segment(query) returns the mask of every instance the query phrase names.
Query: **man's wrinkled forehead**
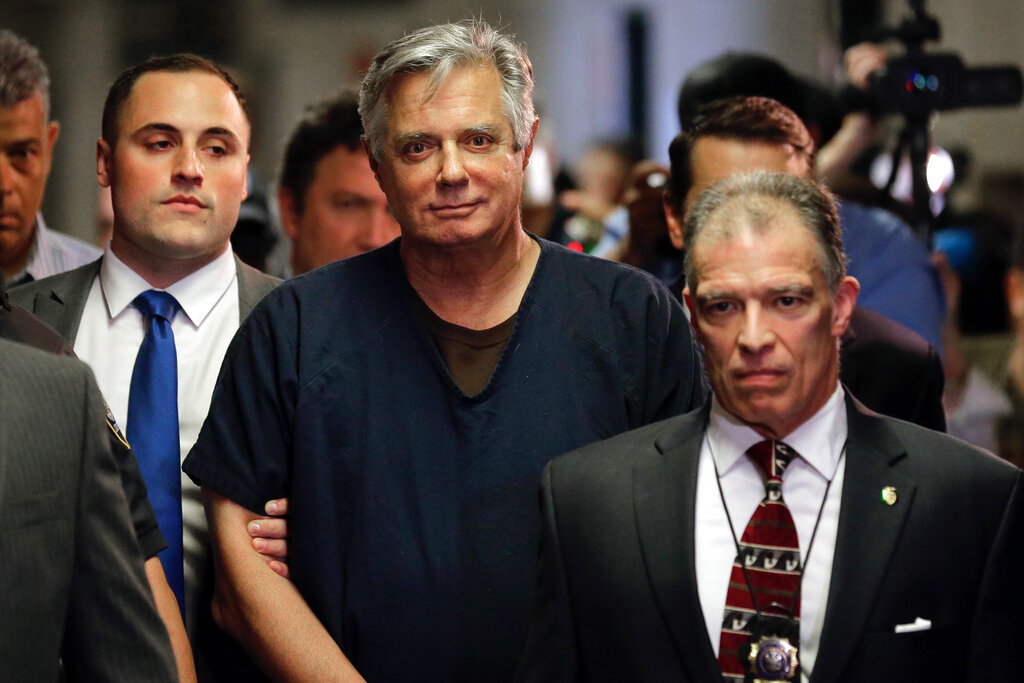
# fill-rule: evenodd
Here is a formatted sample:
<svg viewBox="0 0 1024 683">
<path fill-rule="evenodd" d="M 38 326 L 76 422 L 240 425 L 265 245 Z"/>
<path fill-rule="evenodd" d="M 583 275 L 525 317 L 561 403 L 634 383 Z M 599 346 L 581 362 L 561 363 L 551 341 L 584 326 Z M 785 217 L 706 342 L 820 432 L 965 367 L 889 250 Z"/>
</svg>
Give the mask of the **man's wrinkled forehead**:
<svg viewBox="0 0 1024 683">
<path fill-rule="evenodd" d="M 448 82 L 461 76 L 468 74 L 472 76 L 478 90 L 490 94 L 499 99 L 503 98 L 501 75 L 492 63 L 471 61 L 454 65 L 451 69 L 426 69 L 405 71 L 395 75 L 388 85 L 383 98 L 389 120 L 397 108 L 413 109 L 425 106 L 431 103 Z M 495 123 L 505 123 L 512 126 L 503 100 L 500 106 L 503 114 L 501 121 Z M 418 82 L 413 88 L 409 86 L 410 82 Z M 392 135 L 396 131 L 389 130 Z"/>
<path fill-rule="evenodd" d="M 708 216 L 695 238 L 692 248 L 696 257 L 695 263 L 698 274 L 705 257 L 726 243 L 745 237 L 758 241 L 771 232 L 784 231 L 804 231 L 812 237 L 812 250 L 808 256 L 815 270 L 824 272 L 824 255 L 813 231 L 804 221 L 795 206 L 782 198 L 746 195 L 734 198 L 724 203 Z"/>
</svg>

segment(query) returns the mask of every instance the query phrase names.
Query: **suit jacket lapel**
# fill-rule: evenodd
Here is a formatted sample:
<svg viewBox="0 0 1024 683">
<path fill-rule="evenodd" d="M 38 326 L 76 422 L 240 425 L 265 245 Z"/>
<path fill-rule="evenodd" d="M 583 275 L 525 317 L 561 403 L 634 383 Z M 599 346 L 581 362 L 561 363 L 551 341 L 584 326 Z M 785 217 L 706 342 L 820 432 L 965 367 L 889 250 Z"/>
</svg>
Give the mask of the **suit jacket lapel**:
<svg viewBox="0 0 1024 683">
<path fill-rule="evenodd" d="M 32 312 L 46 321 L 63 337 L 73 345 L 77 334 L 85 304 L 94 281 L 99 272 L 102 258 L 57 277 L 49 290 L 40 291 L 35 295 Z"/>
<path fill-rule="evenodd" d="M 695 499 L 700 448 L 710 405 L 709 401 L 703 410 L 692 412 L 682 417 L 674 427 L 655 443 L 655 448 L 638 456 L 633 479 L 634 507 L 641 550 L 646 566 L 648 578 L 681 660 L 693 680 L 700 681 L 718 680 L 721 675 L 705 626 L 696 585 L 694 542 Z"/>
<path fill-rule="evenodd" d="M 847 393 L 848 437 L 844 480 L 834 556 L 823 629 L 811 682 L 820 683 L 838 680 L 862 634 L 913 502 L 916 484 L 900 473 L 896 465 L 906 454 L 905 448 L 880 418 L 867 410 Z M 898 492 L 897 502 L 891 506 L 882 501 L 881 492 L 885 486 L 894 486 Z"/>
<path fill-rule="evenodd" d="M 251 311 L 262 298 L 282 281 L 267 275 L 245 264 L 235 255 L 235 262 L 238 281 L 239 308 L 240 322 L 244 321 Z"/>
</svg>

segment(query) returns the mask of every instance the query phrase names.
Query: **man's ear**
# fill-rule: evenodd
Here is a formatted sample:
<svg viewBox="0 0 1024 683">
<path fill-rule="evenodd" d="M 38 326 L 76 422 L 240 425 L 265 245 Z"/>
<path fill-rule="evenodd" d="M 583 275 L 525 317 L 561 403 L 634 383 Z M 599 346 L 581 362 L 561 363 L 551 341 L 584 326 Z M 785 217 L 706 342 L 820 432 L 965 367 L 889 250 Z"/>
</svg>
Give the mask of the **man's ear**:
<svg viewBox="0 0 1024 683">
<path fill-rule="evenodd" d="M 244 202 L 248 195 L 248 183 L 249 179 L 248 170 L 248 166 L 251 160 L 251 156 L 247 154 L 246 157 L 246 165 L 245 182 L 243 183 L 242 190 L 241 198 L 240 202 Z"/>
<path fill-rule="evenodd" d="M 539 118 L 535 118 L 532 127 L 528 144 L 524 147 L 524 156 L 523 165 L 524 171 L 527 166 L 532 153 L 537 132 L 539 128 Z"/>
<path fill-rule="evenodd" d="M 101 187 L 111 187 L 112 157 L 113 152 L 110 145 L 101 137 L 97 142 L 96 150 L 97 158 L 97 179 Z"/>
<path fill-rule="evenodd" d="M 48 125 L 47 130 L 47 147 L 48 153 L 52 154 L 53 149 L 59 136 L 60 128 L 59 122 L 55 121 L 51 121 Z"/>
<path fill-rule="evenodd" d="M 841 337 L 848 327 L 858 297 L 860 286 L 858 281 L 851 276 L 845 276 L 840 283 L 836 294 L 834 298 L 833 311 L 832 333 L 835 338 Z"/>
<path fill-rule="evenodd" d="M 288 188 L 280 187 L 278 191 L 277 198 L 280 219 L 283 230 L 290 241 L 294 242 L 298 236 L 298 226 L 299 218 L 296 203 L 292 193 Z"/>
<path fill-rule="evenodd" d="M 668 233 L 671 241 L 676 249 L 680 250 L 684 249 L 683 233 L 682 216 L 676 214 L 675 209 L 670 200 L 667 191 L 662 196 L 662 205 L 668 228 Z"/>
</svg>

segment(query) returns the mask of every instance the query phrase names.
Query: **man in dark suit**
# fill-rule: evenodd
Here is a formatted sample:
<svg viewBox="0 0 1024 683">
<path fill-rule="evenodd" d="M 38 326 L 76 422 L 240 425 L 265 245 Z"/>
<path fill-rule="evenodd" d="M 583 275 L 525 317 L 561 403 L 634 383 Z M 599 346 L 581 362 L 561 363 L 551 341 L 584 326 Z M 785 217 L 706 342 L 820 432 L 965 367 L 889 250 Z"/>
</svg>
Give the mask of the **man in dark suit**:
<svg viewBox="0 0 1024 683">
<path fill-rule="evenodd" d="M 183 613 L 201 679 L 212 677 L 204 670 L 228 659 L 222 653 L 234 645 L 215 630 L 208 610 L 213 588 L 206 521 L 197 486 L 180 474 L 180 463 L 194 442 L 205 417 L 222 357 L 240 322 L 278 281 L 242 264 L 231 252 L 229 238 L 245 195 L 250 125 L 244 99 L 232 77 L 218 65 L 193 55 L 182 54 L 148 60 L 125 71 L 111 87 L 104 105 L 102 135 L 97 144 L 97 174 L 100 185 L 111 188 L 114 222 L 111 242 L 98 262 L 12 290 L 10 299 L 43 319 L 73 344 L 76 354 L 91 365 L 103 394 L 134 447 L 165 537 L 172 548 L 161 553 L 160 560 Z M 164 443 L 178 437 L 160 485 L 147 475 L 147 449 L 137 444 L 153 426 L 132 409 L 146 402 L 132 387 L 157 314 L 148 313 L 143 299 L 153 295 L 174 302 L 166 323 L 171 333 L 176 386 L 162 408 L 177 411 Z M 163 510 L 177 518 L 163 517 L 154 492 L 177 484 Z"/>
<path fill-rule="evenodd" d="M 684 249 L 682 229 L 686 208 L 711 184 L 734 173 L 761 169 L 810 177 L 813 172 L 814 142 L 808 130 L 794 112 L 777 101 L 761 97 L 732 97 L 714 101 L 704 107 L 670 145 L 671 173 L 664 202 L 670 237 L 677 249 Z M 840 378 L 866 406 L 880 413 L 912 422 L 931 429 L 945 431 L 945 418 L 941 401 L 944 379 L 941 360 L 935 349 L 917 333 L 882 315 L 857 306 L 842 340 Z M 678 297 L 684 282 L 671 287 Z"/>
<path fill-rule="evenodd" d="M 721 181 L 700 197 L 686 216 L 688 297 L 715 396 L 704 408 L 600 442 L 553 461 L 544 472 L 542 488 L 543 528 L 534 620 L 519 674 L 522 681 L 738 681 L 742 680 L 865 681 L 987 681 L 1019 678 L 1024 583 L 1018 579 L 1024 545 L 1024 496 L 1019 469 L 950 437 L 868 411 L 838 382 L 839 340 L 855 305 L 858 283 L 846 274 L 835 206 L 827 192 L 811 181 L 786 174 L 751 173 Z M 765 450 L 775 458 L 758 463 Z"/>
<path fill-rule="evenodd" d="M 0 500 L 4 523 L 0 529 L 0 545 L 4 550 L 4 561 L 0 567 L 0 631 L 0 656 L 5 680 L 32 681 L 56 680 L 61 659 L 69 680 L 122 680 L 177 681 L 173 655 L 146 581 L 141 550 L 132 529 L 128 507 L 104 423 L 103 401 L 85 364 L 0 339 Z"/>
</svg>

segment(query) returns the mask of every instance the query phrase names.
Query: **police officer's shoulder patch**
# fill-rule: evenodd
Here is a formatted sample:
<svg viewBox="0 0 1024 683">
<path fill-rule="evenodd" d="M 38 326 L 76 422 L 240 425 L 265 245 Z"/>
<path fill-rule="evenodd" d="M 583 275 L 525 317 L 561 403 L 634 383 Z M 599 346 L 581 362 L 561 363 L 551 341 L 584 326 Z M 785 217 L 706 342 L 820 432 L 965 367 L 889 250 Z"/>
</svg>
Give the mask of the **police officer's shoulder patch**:
<svg viewBox="0 0 1024 683">
<path fill-rule="evenodd" d="M 130 446 L 117 425 L 116 421 L 112 412 L 108 405 L 104 401 L 104 405 L 106 413 L 106 421 L 108 426 L 115 436 L 126 448 L 130 450 Z"/>
</svg>

